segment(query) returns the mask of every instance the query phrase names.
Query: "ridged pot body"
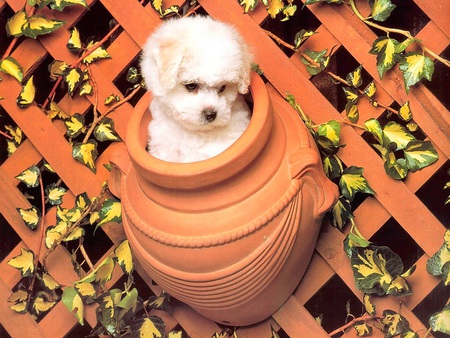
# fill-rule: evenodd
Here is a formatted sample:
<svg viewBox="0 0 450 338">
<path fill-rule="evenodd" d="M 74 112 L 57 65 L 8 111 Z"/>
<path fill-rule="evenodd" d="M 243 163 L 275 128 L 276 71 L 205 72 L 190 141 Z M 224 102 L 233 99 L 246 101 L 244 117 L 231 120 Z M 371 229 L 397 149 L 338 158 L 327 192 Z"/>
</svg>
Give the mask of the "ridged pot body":
<svg viewBox="0 0 450 338">
<path fill-rule="evenodd" d="M 149 276 L 172 296 L 187 304 L 206 317 L 220 323 L 239 326 L 253 324 L 270 316 L 286 301 L 300 281 L 311 259 L 324 213 L 333 205 L 337 198 L 337 187 L 324 176 L 319 154 L 309 133 L 293 110 L 274 111 L 262 79 L 254 74 L 250 88 L 253 100 L 253 110 L 250 125 L 238 141 L 218 156 L 204 161 L 185 164 L 170 163 L 156 159 L 146 152 L 147 126 L 152 114 L 148 109 L 151 98 L 147 93 L 135 108 L 128 125 L 125 146 L 119 146 L 111 157 L 112 167 L 111 190 L 122 199 L 124 229 L 136 257 Z"/>
</svg>

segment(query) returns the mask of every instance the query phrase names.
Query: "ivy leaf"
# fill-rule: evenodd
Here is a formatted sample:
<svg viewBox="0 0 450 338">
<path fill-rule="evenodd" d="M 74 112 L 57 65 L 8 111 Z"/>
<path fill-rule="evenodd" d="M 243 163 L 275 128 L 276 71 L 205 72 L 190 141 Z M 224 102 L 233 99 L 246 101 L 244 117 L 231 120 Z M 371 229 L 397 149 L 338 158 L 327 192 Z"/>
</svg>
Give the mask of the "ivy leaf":
<svg viewBox="0 0 450 338">
<path fill-rule="evenodd" d="M 18 208 L 17 209 L 19 213 L 25 224 L 29 229 L 34 230 L 36 229 L 40 219 L 41 215 L 41 213 L 39 209 L 38 209 L 34 206 L 32 206 L 32 207 L 28 209 Z"/>
<path fill-rule="evenodd" d="M 162 17 L 163 11 L 162 7 L 163 3 L 163 0 L 151 0 L 150 3 L 154 10 L 157 11 Z"/>
<path fill-rule="evenodd" d="M 51 119 L 53 119 L 57 117 L 62 119 L 64 120 L 70 118 L 70 115 L 69 115 L 61 109 L 57 103 L 53 101 L 51 101 L 49 107 L 51 109 L 47 110 L 46 109 L 47 116 Z"/>
<path fill-rule="evenodd" d="M 22 27 L 27 23 L 27 16 L 24 8 L 14 14 L 11 18 L 7 20 L 6 27 L 6 34 L 9 36 L 19 37 L 23 35 Z"/>
<path fill-rule="evenodd" d="M 85 235 L 85 231 L 84 228 L 80 227 L 76 227 L 68 236 L 64 237 L 63 242 L 68 242 L 74 240 L 76 240 L 84 236 Z"/>
<path fill-rule="evenodd" d="M 154 309 L 159 310 L 166 311 L 168 310 L 170 301 L 170 297 L 166 292 L 162 292 L 159 296 L 151 296 L 147 301 L 146 307 L 150 309 Z"/>
<path fill-rule="evenodd" d="M 338 177 L 340 177 L 344 169 L 343 168 L 342 162 L 338 156 L 334 154 L 335 155 L 326 156 L 323 160 L 323 167 L 326 174 L 329 179 L 332 180 Z"/>
<path fill-rule="evenodd" d="M 62 21 L 53 19 L 49 19 L 43 16 L 37 15 L 33 15 L 35 16 L 28 17 L 25 23 L 21 28 L 24 35 L 31 38 L 36 39 L 38 35 L 43 35 L 48 34 L 54 31 L 64 24 L 66 22 Z"/>
<path fill-rule="evenodd" d="M 409 323 L 406 318 L 392 310 L 384 310 L 383 313 L 383 318 L 381 321 L 384 326 L 385 338 L 390 338 L 403 333 L 409 331 Z"/>
<path fill-rule="evenodd" d="M 98 156 L 97 146 L 97 142 L 94 140 L 89 140 L 85 143 L 77 143 L 73 145 L 72 155 L 74 159 L 84 164 L 94 173 L 96 172 L 95 160 Z"/>
<path fill-rule="evenodd" d="M 129 310 L 135 310 L 137 306 L 138 298 L 138 292 L 136 288 L 134 288 L 127 292 L 125 296 L 117 305 L 119 307 L 125 310 L 124 311 L 124 312 L 131 311 Z"/>
<path fill-rule="evenodd" d="M 304 51 L 304 54 L 310 58 L 313 62 L 311 62 L 303 56 L 301 58 L 302 63 L 306 65 L 306 68 L 309 74 L 314 76 L 315 75 L 319 74 L 328 65 L 329 59 L 330 58 L 325 55 L 328 51 L 327 49 L 317 52 L 308 49 Z"/>
<path fill-rule="evenodd" d="M 340 179 L 339 184 L 340 190 L 344 197 L 346 197 L 349 201 L 353 201 L 354 197 L 356 193 L 361 192 L 369 194 L 375 194 L 375 193 L 370 186 L 362 174 L 363 174 L 364 169 L 359 167 L 354 166 L 350 166 L 344 170 L 343 174 Z"/>
<path fill-rule="evenodd" d="M 373 328 L 366 323 L 366 322 L 362 320 L 360 321 L 356 321 L 353 325 L 357 333 L 357 337 L 358 336 L 364 337 L 369 336 L 372 334 Z"/>
<path fill-rule="evenodd" d="M 342 230 L 349 220 L 354 218 L 354 216 L 352 212 L 352 208 L 350 202 L 346 198 L 341 196 L 337 202 L 333 207 L 330 212 L 332 217 L 331 218 L 333 226 L 339 229 L 340 230 Z"/>
<path fill-rule="evenodd" d="M 96 293 L 96 291 L 93 284 L 89 282 L 78 282 L 74 284 L 74 287 L 78 293 L 82 298 L 85 302 L 90 303 L 94 300 Z"/>
<path fill-rule="evenodd" d="M 356 89 L 352 87 L 342 87 L 345 94 L 348 102 L 356 103 L 357 102 L 359 98 L 358 93 Z"/>
<path fill-rule="evenodd" d="M 84 116 L 78 113 L 75 113 L 75 114 L 71 116 L 66 120 L 65 119 L 64 123 L 67 129 L 66 133 L 68 137 L 72 138 L 76 137 L 82 133 L 84 133 L 86 129 L 85 124 L 85 120 Z"/>
<path fill-rule="evenodd" d="M 412 113 L 410 108 L 409 101 L 405 101 L 407 102 L 400 107 L 398 117 L 399 115 L 400 119 L 406 122 L 408 122 L 410 121 L 412 117 Z"/>
<path fill-rule="evenodd" d="M 239 0 L 239 4 L 244 8 L 244 13 L 246 13 L 246 15 L 249 11 L 253 11 L 256 7 L 258 4 L 259 0 Z"/>
<path fill-rule="evenodd" d="M 315 34 L 317 33 L 314 31 L 302 29 L 298 32 L 297 32 L 294 39 L 295 49 L 298 49 L 303 42 L 304 42 L 310 37 Z"/>
<path fill-rule="evenodd" d="M 99 221 L 95 229 L 95 230 L 100 226 L 109 222 L 113 222 L 120 223 L 122 220 L 122 213 L 121 202 L 115 199 L 106 199 L 103 203 L 99 212 Z"/>
<path fill-rule="evenodd" d="M 384 21 L 390 16 L 391 12 L 395 9 L 396 5 L 392 4 L 390 0 L 369 0 L 369 4 L 371 8 L 371 17 L 375 20 L 380 22 Z"/>
<path fill-rule="evenodd" d="M 140 77 L 138 71 L 136 67 L 130 67 L 127 72 L 126 79 L 126 81 L 131 82 L 129 83 L 134 84 L 138 82 Z"/>
<path fill-rule="evenodd" d="M 368 86 L 364 89 L 364 94 L 371 100 L 376 92 L 376 86 L 374 81 L 371 81 Z"/>
<path fill-rule="evenodd" d="M 69 224 L 68 222 L 60 220 L 55 226 L 51 226 L 47 227 L 45 234 L 45 244 L 48 249 L 50 249 L 54 244 L 56 242 L 61 239 L 63 235 L 65 235 L 68 230 Z"/>
<path fill-rule="evenodd" d="M 405 278 L 401 276 L 395 276 L 389 285 L 386 291 L 386 295 L 387 294 L 395 296 L 407 296 L 412 294 L 412 292 L 411 288 L 409 284 Z"/>
<path fill-rule="evenodd" d="M 103 285 L 110 280 L 111 280 L 114 267 L 114 263 L 113 259 L 110 258 L 112 257 L 108 257 L 94 270 L 95 272 L 95 281 L 102 285 Z"/>
<path fill-rule="evenodd" d="M 53 205 L 58 205 L 62 203 L 62 197 L 66 194 L 67 190 L 65 188 L 58 186 L 54 183 L 53 183 L 46 187 L 46 195 L 50 204 Z"/>
<path fill-rule="evenodd" d="M 387 174 L 393 178 L 399 180 L 404 179 L 407 175 L 408 171 L 408 167 L 405 159 L 401 158 L 397 159 L 395 152 L 397 145 L 393 142 L 388 145 L 388 148 L 382 148 L 381 150 L 386 152 L 382 155 L 385 160 L 384 167 Z"/>
<path fill-rule="evenodd" d="M 271 0 L 268 7 L 266 9 L 268 13 L 271 17 L 273 19 L 282 11 L 285 6 L 283 0 Z"/>
<path fill-rule="evenodd" d="M 113 258 L 122 269 L 123 272 L 128 275 L 131 275 L 134 270 L 133 256 L 131 250 L 128 240 L 123 240 L 116 248 L 114 251 L 114 254 Z"/>
<path fill-rule="evenodd" d="M 20 108 L 24 108 L 28 106 L 32 103 L 33 103 L 35 96 L 35 87 L 33 81 L 33 75 L 32 75 L 23 87 L 16 101 L 18 105 Z"/>
<path fill-rule="evenodd" d="M 71 32 L 70 37 L 66 46 L 69 51 L 75 54 L 79 54 L 82 50 L 83 49 L 80 37 L 80 34 L 77 28 L 75 26 Z"/>
<path fill-rule="evenodd" d="M 167 338 L 182 338 L 183 336 L 183 331 L 172 331 L 167 334 Z"/>
<path fill-rule="evenodd" d="M 72 68 L 68 67 L 64 72 L 63 77 L 68 86 L 68 91 L 71 96 L 72 96 L 74 92 L 81 84 L 83 80 L 84 75 L 82 70 L 78 68 Z"/>
<path fill-rule="evenodd" d="M 397 44 L 395 49 L 395 53 L 401 53 L 414 42 L 418 41 L 417 39 L 413 38 L 408 38 L 403 41 L 403 42 Z"/>
<path fill-rule="evenodd" d="M 10 259 L 7 263 L 9 265 L 19 270 L 20 270 L 21 276 L 23 277 L 27 277 L 32 275 L 35 271 L 35 267 L 34 262 L 35 256 L 33 251 L 22 248 L 21 249 L 21 254 Z"/>
<path fill-rule="evenodd" d="M 331 120 L 323 124 L 319 125 L 317 133 L 318 135 L 326 138 L 330 140 L 335 147 L 339 146 L 340 138 L 340 123 L 335 120 Z"/>
<path fill-rule="evenodd" d="M 450 304 L 448 304 L 439 312 L 435 313 L 430 317 L 429 322 L 431 329 L 435 332 L 442 332 L 442 333 L 450 335 Z"/>
<path fill-rule="evenodd" d="M 107 105 L 109 105 L 114 102 L 118 102 L 120 101 L 120 97 L 118 95 L 112 94 L 105 98 L 104 104 Z"/>
<path fill-rule="evenodd" d="M 438 160 L 438 155 L 430 140 L 429 141 L 411 140 L 407 145 L 404 150 L 405 157 L 407 166 L 410 171 L 414 172 L 430 165 Z"/>
<path fill-rule="evenodd" d="M 370 295 L 368 294 L 364 294 L 363 299 L 363 304 L 366 311 L 369 315 L 374 316 L 375 316 L 376 312 L 376 306 L 370 300 Z"/>
<path fill-rule="evenodd" d="M 59 284 L 52 276 L 45 272 L 43 272 L 42 275 L 38 275 L 38 277 L 41 281 L 44 287 L 49 291 L 53 291 L 61 288 L 61 286 Z"/>
<path fill-rule="evenodd" d="M 18 126 L 14 127 L 10 125 L 5 125 L 5 128 L 13 138 L 13 142 L 18 145 L 19 145 L 22 143 L 23 137 L 23 133 L 21 129 Z"/>
<path fill-rule="evenodd" d="M 17 179 L 24 183 L 25 183 L 28 188 L 33 188 L 39 186 L 40 169 L 35 165 L 32 165 L 21 173 L 15 177 Z"/>
<path fill-rule="evenodd" d="M 78 195 L 77 194 L 75 201 L 75 206 L 79 207 L 77 208 L 85 209 L 91 202 L 91 201 L 88 197 L 88 196 L 86 192 L 83 193 Z"/>
<path fill-rule="evenodd" d="M 101 46 L 99 46 L 93 51 L 88 55 L 84 57 L 82 62 L 85 64 L 90 64 L 95 61 L 102 59 L 108 58 L 112 58 L 111 57 L 107 51 Z M 91 41 L 86 48 L 87 51 L 90 51 L 97 42 Z"/>
<path fill-rule="evenodd" d="M 156 316 L 151 316 L 147 317 L 135 318 L 132 321 L 130 329 L 131 329 L 131 334 L 133 337 L 150 338 L 162 338 L 164 335 L 165 325 L 164 321 L 160 318 Z"/>
<path fill-rule="evenodd" d="M 345 107 L 346 113 L 346 117 L 353 123 L 357 123 L 359 119 L 359 111 L 357 105 L 350 101 L 348 101 Z"/>
<path fill-rule="evenodd" d="M 396 144 L 396 149 L 393 150 L 398 150 L 405 149 L 409 142 L 415 140 L 415 137 L 411 134 L 401 125 L 393 121 L 387 123 L 383 129 L 384 142 L 385 146 L 393 142 Z"/>
<path fill-rule="evenodd" d="M 69 66 L 65 61 L 55 60 L 49 64 L 48 68 L 50 75 L 51 80 L 55 81 L 60 76 L 64 75 L 64 74 L 69 67 Z"/>
<path fill-rule="evenodd" d="M 357 88 L 361 86 L 362 84 L 362 78 L 361 74 L 362 70 L 362 66 L 361 64 L 358 68 L 351 72 L 347 74 L 346 79 L 346 80 L 352 87 Z"/>
<path fill-rule="evenodd" d="M 91 95 L 93 91 L 93 86 L 88 82 L 90 81 L 85 81 L 81 84 L 80 88 L 79 93 L 80 96 L 87 95 Z"/>
<path fill-rule="evenodd" d="M 419 338 L 419 335 L 415 332 L 410 330 L 410 331 L 405 332 L 399 337 L 402 338 Z"/>
<path fill-rule="evenodd" d="M 28 297 L 28 294 L 27 290 L 19 289 L 20 290 L 16 291 L 9 296 L 7 300 L 9 302 L 18 304 L 16 303 L 18 303 L 26 301 Z"/>
<path fill-rule="evenodd" d="M 396 61 L 395 55 L 396 53 L 396 49 L 398 45 L 398 41 L 394 39 L 390 38 L 386 36 L 381 36 L 374 41 L 371 50 L 368 52 L 376 55 L 377 63 L 377 69 L 381 80 L 385 72 L 391 69 L 395 65 Z"/>
<path fill-rule="evenodd" d="M 67 308 L 76 318 L 78 322 L 82 325 L 84 325 L 84 305 L 83 301 L 81 297 L 75 289 L 74 287 L 70 286 L 64 289 L 62 297 L 62 302 Z"/>
<path fill-rule="evenodd" d="M 294 16 L 295 13 L 297 9 L 297 7 L 296 5 L 292 5 L 292 3 L 289 3 L 288 5 L 283 8 L 282 12 L 285 16 L 284 18 L 279 21 L 283 22 L 289 20 L 290 17 Z"/>
<path fill-rule="evenodd" d="M 374 118 L 372 118 L 364 122 L 364 124 L 366 128 L 375 138 L 378 142 L 380 144 L 384 143 L 383 142 L 383 131 L 381 126 L 379 122 Z"/>
<path fill-rule="evenodd" d="M 450 235 L 450 231 L 448 228 L 445 233 L 444 238 L 446 239 L 438 251 L 431 256 L 427 261 L 426 268 L 428 273 L 434 276 L 441 276 L 444 281 L 445 285 L 448 285 L 450 281 L 448 281 L 448 274 L 444 275 L 444 265 L 450 265 L 450 239 L 449 241 Z"/>
<path fill-rule="evenodd" d="M 32 306 L 33 312 L 37 315 L 39 315 L 50 310 L 52 308 L 53 308 L 56 303 L 56 301 L 50 301 L 44 292 L 38 292 L 35 297 Z"/>
<path fill-rule="evenodd" d="M 87 4 L 86 4 L 85 0 L 54 0 L 50 3 L 50 7 L 59 11 L 62 11 L 65 7 L 75 5 L 79 5 L 83 6 L 87 8 Z"/>
<path fill-rule="evenodd" d="M 400 63 L 400 69 L 403 73 L 403 77 L 407 93 L 409 92 L 409 88 L 417 83 L 424 78 L 431 81 L 434 70 L 434 62 L 428 57 L 418 53 L 414 52 L 410 52 L 405 54 L 405 55 Z"/>
<path fill-rule="evenodd" d="M 13 58 L 13 57 L 9 56 L 0 61 L 0 71 L 1 71 L 6 74 L 13 76 L 19 83 L 21 83 L 23 78 L 23 69 L 19 63 Z"/>
</svg>

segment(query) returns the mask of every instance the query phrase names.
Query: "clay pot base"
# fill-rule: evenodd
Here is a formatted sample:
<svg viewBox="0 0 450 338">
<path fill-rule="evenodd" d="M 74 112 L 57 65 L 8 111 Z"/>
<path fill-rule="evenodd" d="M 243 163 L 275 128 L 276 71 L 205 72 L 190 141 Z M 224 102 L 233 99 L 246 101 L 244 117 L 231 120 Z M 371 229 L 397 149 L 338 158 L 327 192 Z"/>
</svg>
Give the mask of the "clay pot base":
<svg viewBox="0 0 450 338">
<path fill-rule="evenodd" d="M 291 109 L 282 109 L 274 112 L 265 86 L 261 78 L 254 74 L 250 87 L 254 102 L 251 122 L 242 136 L 227 150 L 215 157 L 199 162 L 178 164 L 159 160 L 146 153 L 147 127 L 151 114 L 147 108 L 152 98 L 147 93 L 135 108 L 127 128 L 126 142 L 113 153 L 110 185 L 113 192 L 122 199 L 124 229 L 137 259 L 150 277 L 172 296 L 189 305 L 205 317 L 223 324 L 241 326 L 256 323 L 272 315 L 289 297 L 300 281 L 311 259 L 324 213 L 334 204 L 338 196 L 337 187 L 324 176 L 319 154 L 309 133 L 303 124 Z"/>
</svg>

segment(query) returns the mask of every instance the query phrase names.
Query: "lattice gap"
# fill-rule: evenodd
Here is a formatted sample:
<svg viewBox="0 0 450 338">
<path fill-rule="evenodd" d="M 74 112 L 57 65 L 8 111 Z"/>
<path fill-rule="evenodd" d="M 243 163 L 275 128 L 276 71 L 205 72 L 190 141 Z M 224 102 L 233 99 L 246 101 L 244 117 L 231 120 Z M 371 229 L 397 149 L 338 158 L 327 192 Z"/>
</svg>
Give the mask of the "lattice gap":
<svg viewBox="0 0 450 338">
<path fill-rule="evenodd" d="M 448 110 L 450 110 L 450 95 L 448 94 L 449 90 L 450 78 L 450 68 L 444 65 L 440 62 L 435 61 L 435 70 L 433 74 L 432 82 L 427 81 L 423 81 L 423 83 L 436 97 L 445 107 Z M 450 45 L 439 55 L 446 59 L 450 59 Z"/>
</svg>

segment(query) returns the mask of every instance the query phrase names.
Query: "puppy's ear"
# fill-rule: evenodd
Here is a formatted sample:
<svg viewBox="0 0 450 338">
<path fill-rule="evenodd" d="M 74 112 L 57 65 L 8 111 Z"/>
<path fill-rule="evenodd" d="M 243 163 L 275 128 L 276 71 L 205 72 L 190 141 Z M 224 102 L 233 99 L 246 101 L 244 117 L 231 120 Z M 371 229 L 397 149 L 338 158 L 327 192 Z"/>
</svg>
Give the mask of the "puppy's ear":
<svg viewBox="0 0 450 338">
<path fill-rule="evenodd" d="M 159 46 L 153 50 L 153 56 L 156 62 L 157 67 L 158 71 L 158 75 L 161 86 L 167 89 L 171 89 L 176 85 L 178 72 L 182 63 L 184 54 L 183 51 L 184 50 L 183 43 L 178 40 L 172 40 L 168 39 L 160 42 Z"/>
<path fill-rule="evenodd" d="M 253 56 L 245 42 L 240 43 L 241 49 L 241 62 L 242 66 L 240 67 L 239 76 L 238 89 L 239 93 L 244 94 L 248 93 L 248 88 L 250 84 L 251 74 L 251 64 L 253 60 Z"/>
</svg>

